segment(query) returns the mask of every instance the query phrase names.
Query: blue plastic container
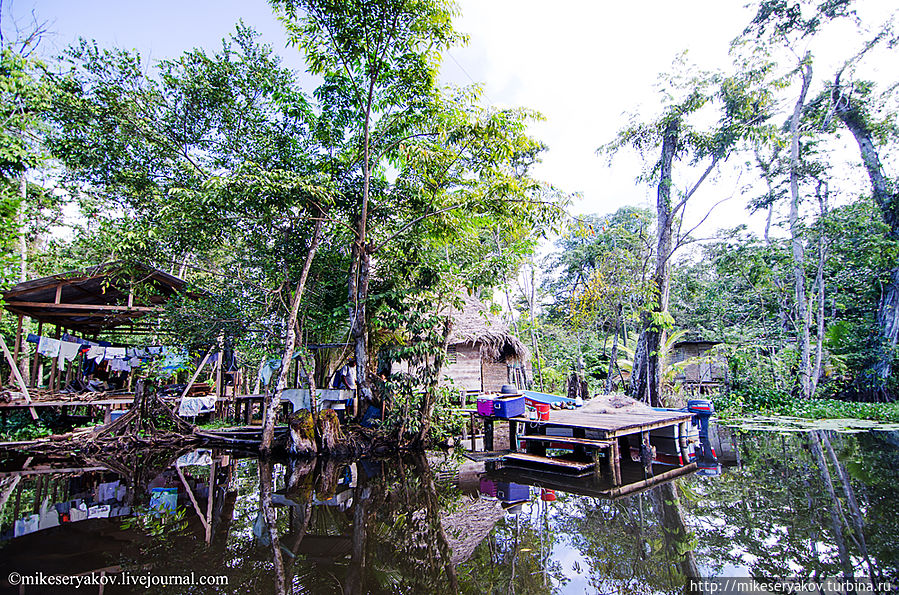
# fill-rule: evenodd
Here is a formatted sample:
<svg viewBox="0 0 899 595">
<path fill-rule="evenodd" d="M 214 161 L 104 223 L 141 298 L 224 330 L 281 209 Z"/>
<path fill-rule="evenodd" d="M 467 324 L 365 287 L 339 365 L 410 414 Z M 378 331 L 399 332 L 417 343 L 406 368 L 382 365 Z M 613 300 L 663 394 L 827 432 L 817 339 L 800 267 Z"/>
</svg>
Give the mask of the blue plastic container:
<svg viewBox="0 0 899 595">
<path fill-rule="evenodd" d="M 497 482 L 496 487 L 496 497 L 505 502 L 518 502 L 530 499 L 530 490 L 529 486 L 510 482 Z"/>
<path fill-rule="evenodd" d="M 495 399 L 493 403 L 493 416 L 500 418 L 509 418 L 524 415 L 525 409 L 525 404 L 524 395 L 514 397 L 502 398 Z"/>
</svg>

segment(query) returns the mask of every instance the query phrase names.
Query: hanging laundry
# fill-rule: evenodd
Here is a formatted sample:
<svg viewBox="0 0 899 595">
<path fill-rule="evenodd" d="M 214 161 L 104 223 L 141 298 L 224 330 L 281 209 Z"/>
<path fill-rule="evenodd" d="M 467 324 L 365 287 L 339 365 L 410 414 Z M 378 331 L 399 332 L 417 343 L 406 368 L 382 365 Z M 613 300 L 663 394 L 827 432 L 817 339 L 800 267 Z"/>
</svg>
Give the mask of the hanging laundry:
<svg viewBox="0 0 899 595">
<path fill-rule="evenodd" d="M 116 481 L 98 484 L 98 502 L 105 502 L 116 499 L 116 493 L 121 482 L 117 480 Z"/>
<path fill-rule="evenodd" d="M 163 353 L 163 349 L 165 349 L 161 346 L 152 346 L 146 348 L 149 355 L 162 355 Z"/>
<path fill-rule="evenodd" d="M 143 360 L 139 357 L 133 357 L 128 360 L 127 360 L 131 367 L 132 368 L 139 367 L 143 364 Z"/>
<path fill-rule="evenodd" d="M 126 360 L 120 359 L 113 359 L 108 361 L 108 370 L 111 372 L 117 372 L 130 371 L 130 365 Z M 127 366 L 127 369 L 124 368 Z"/>
<path fill-rule="evenodd" d="M 67 367 L 66 363 L 74 360 L 82 347 L 80 343 L 62 341 L 59 350 L 59 357 L 60 367 L 64 369 Z"/>
<path fill-rule="evenodd" d="M 70 512 L 70 521 L 75 522 L 84 520 L 88 518 L 88 509 L 86 505 L 82 502 L 75 506 L 71 507 Z"/>
<path fill-rule="evenodd" d="M 104 359 L 106 351 L 105 347 L 97 345 L 91 345 L 86 355 L 87 359 L 93 360 L 93 361 L 98 364 Z"/>
<path fill-rule="evenodd" d="M 181 416 L 188 416 L 193 417 L 202 413 L 213 411 L 216 403 L 216 396 L 209 396 L 207 397 L 185 397 L 181 400 L 178 413 Z"/>
<path fill-rule="evenodd" d="M 37 335 L 32 333 L 29 333 L 26 338 L 26 342 L 33 343 L 39 343 L 41 337 Z"/>
<path fill-rule="evenodd" d="M 107 360 L 120 359 L 124 359 L 126 356 L 126 347 L 106 347 L 105 358 L 103 358 Z"/>
<path fill-rule="evenodd" d="M 275 371 L 280 369 L 281 365 L 281 358 L 271 358 L 261 366 L 258 376 L 258 378 L 264 386 L 268 386 L 272 376 Z"/>
<path fill-rule="evenodd" d="M 46 337 L 40 337 L 37 352 L 42 355 L 52 358 L 56 358 L 59 354 L 60 346 L 61 342 L 57 339 Z"/>
<path fill-rule="evenodd" d="M 32 533 L 38 530 L 40 516 L 37 514 L 33 514 L 15 521 L 14 528 L 14 537 L 18 537 Z"/>
<path fill-rule="evenodd" d="M 86 517 L 90 519 L 97 518 L 108 518 L 110 515 L 110 511 L 111 507 L 108 505 L 99 505 L 93 506 L 88 510 L 88 517 Z"/>
<path fill-rule="evenodd" d="M 41 506 L 38 525 L 38 529 L 44 529 L 59 526 L 59 514 L 55 508 L 50 506 L 48 499 L 45 499 Z"/>
</svg>

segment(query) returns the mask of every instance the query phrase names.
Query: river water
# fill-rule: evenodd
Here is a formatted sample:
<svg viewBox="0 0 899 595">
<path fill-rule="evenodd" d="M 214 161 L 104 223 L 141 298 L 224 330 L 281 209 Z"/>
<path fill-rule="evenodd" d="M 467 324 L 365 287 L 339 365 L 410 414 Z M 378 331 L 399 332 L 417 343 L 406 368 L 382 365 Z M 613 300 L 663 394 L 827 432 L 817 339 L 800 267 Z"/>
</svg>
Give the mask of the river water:
<svg viewBox="0 0 899 595">
<path fill-rule="evenodd" d="M 718 449 L 721 473 L 692 473 L 629 495 L 608 498 L 587 483 L 507 470 L 486 473 L 484 467 L 448 453 L 401 459 L 303 463 L 260 461 L 249 454 L 216 450 L 140 453 L 93 458 L 49 458 L 15 453 L 0 454 L 0 589 L 14 593 L 461 593 L 682 593 L 692 577 L 867 578 L 899 585 L 899 439 L 896 432 L 776 431 L 726 431 Z M 70 581 L 65 587 L 46 584 L 53 579 Z"/>
</svg>

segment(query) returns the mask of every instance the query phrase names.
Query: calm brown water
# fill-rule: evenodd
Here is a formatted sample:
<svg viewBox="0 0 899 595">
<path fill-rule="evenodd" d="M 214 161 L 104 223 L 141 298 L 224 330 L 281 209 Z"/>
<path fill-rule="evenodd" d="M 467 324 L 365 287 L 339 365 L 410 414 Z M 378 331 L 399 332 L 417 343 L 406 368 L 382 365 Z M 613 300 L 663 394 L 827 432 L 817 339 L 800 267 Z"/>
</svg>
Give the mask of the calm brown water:
<svg viewBox="0 0 899 595">
<path fill-rule="evenodd" d="M 150 453 L 128 459 L 52 460 L 7 453 L 0 456 L 0 588 L 13 593 L 274 593 L 279 587 L 278 557 L 284 591 L 298 593 L 682 593 L 690 577 L 813 577 L 870 576 L 899 585 L 899 441 L 894 433 L 872 432 L 854 434 L 750 432 L 736 435 L 722 456 L 723 472 L 718 476 L 690 475 L 637 494 L 614 499 L 600 498 L 581 485 L 545 490 L 510 471 L 490 475 L 449 455 L 434 454 L 416 459 L 303 464 L 264 461 L 234 452 Z M 131 580 L 132 585 L 9 585 L 10 577 L 41 577 L 40 573 L 97 581 L 103 576 Z M 200 585 L 203 579 L 227 584 Z M 163 585 L 176 580 L 193 584 Z M 267 508 L 275 523 L 267 524 Z"/>
</svg>

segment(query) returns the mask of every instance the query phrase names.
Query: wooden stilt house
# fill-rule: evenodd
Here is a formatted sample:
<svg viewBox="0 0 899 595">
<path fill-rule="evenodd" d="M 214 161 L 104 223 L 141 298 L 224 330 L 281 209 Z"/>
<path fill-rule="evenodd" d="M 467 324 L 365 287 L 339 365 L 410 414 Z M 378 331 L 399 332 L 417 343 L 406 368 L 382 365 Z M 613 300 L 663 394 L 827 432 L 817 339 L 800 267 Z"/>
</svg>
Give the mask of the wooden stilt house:
<svg viewBox="0 0 899 595">
<path fill-rule="evenodd" d="M 526 389 L 531 379 L 529 352 L 521 341 L 511 333 L 508 325 L 475 296 L 465 295 L 462 310 L 453 309 L 453 326 L 448 346 L 447 362 L 442 374 L 453 381 L 456 387 L 469 392 L 499 392 L 503 384 L 507 384 Z"/>
</svg>

